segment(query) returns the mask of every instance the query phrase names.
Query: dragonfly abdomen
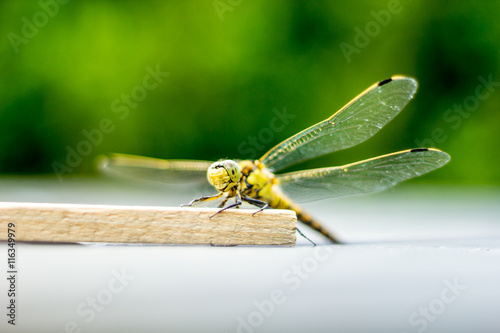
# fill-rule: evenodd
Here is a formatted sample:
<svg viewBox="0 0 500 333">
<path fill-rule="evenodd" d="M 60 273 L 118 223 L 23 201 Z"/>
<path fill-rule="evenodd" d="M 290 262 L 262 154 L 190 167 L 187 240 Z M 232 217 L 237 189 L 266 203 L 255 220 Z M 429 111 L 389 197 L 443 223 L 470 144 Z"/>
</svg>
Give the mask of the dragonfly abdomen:
<svg viewBox="0 0 500 333">
<path fill-rule="evenodd" d="M 340 243 L 340 241 L 330 232 L 326 229 L 314 218 L 301 207 L 286 196 L 284 194 L 274 191 L 271 199 L 268 203 L 271 208 L 280 209 L 287 209 L 295 211 L 297 216 L 298 220 L 324 235 L 325 236 L 335 243 Z"/>
</svg>

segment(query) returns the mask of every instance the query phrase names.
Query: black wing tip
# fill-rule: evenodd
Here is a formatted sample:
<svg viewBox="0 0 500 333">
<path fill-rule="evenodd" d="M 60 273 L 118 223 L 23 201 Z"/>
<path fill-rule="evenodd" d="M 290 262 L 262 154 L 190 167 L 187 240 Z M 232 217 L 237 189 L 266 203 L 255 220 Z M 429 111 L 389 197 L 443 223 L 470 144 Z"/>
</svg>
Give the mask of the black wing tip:
<svg viewBox="0 0 500 333">
<path fill-rule="evenodd" d="M 451 156 L 447 153 L 435 148 L 415 148 L 408 151 L 411 153 L 426 152 L 430 152 L 435 153 L 435 154 L 440 156 L 443 165 L 447 163 L 451 160 Z"/>
<path fill-rule="evenodd" d="M 383 80 L 378 83 L 378 86 L 382 86 L 394 80 L 392 78 L 388 78 L 388 79 Z"/>
<path fill-rule="evenodd" d="M 382 86 L 387 84 L 393 81 L 409 81 L 413 83 L 416 87 L 417 83 L 416 80 L 410 77 L 409 77 L 402 75 L 393 75 L 393 76 L 387 79 L 381 81 L 377 83 L 377 86 Z"/>
<path fill-rule="evenodd" d="M 427 148 L 414 148 L 416 149 L 411 149 L 410 151 L 411 153 L 418 152 L 429 151 L 429 149 Z"/>
</svg>

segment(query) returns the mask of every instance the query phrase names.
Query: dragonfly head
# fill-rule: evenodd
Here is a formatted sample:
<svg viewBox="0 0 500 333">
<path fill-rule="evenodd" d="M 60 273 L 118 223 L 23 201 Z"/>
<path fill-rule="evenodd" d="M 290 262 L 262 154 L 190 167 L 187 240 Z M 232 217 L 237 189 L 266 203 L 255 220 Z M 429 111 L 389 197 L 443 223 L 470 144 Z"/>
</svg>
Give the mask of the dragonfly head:
<svg viewBox="0 0 500 333">
<path fill-rule="evenodd" d="M 238 185 L 241 177 L 241 173 L 240 169 L 238 165 L 235 161 L 229 160 L 222 160 L 212 164 L 207 171 L 207 178 L 210 184 L 214 186 L 217 190 L 223 192 L 234 187 Z"/>
</svg>

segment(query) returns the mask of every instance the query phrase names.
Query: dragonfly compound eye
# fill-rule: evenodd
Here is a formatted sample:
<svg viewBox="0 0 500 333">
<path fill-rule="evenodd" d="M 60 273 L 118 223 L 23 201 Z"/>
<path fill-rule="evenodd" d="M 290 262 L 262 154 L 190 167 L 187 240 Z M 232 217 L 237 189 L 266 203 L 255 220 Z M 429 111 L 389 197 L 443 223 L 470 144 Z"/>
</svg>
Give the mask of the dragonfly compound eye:
<svg viewBox="0 0 500 333">
<path fill-rule="evenodd" d="M 241 177 L 241 172 L 239 167 L 237 163 L 231 160 L 225 160 L 213 163 L 207 170 L 207 178 L 210 184 L 214 186 L 218 191 L 224 191 L 228 188 L 230 184 L 237 184 Z"/>
</svg>

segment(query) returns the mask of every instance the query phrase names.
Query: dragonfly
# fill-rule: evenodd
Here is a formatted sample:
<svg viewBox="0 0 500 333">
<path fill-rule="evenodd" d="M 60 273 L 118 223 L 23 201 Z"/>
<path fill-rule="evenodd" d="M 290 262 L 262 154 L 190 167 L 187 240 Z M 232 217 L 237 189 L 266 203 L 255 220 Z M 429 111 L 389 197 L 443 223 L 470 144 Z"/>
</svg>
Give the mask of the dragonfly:
<svg viewBox="0 0 500 333">
<path fill-rule="evenodd" d="M 298 220 L 325 236 L 333 243 L 341 243 L 337 237 L 321 223 L 301 207 L 299 203 L 340 196 L 382 191 L 406 180 L 423 175 L 445 165 L 450 159 L 449 154 L 434 148 L 414 148 L 388 154 L 345 165 L 282 173 L 277 172 L 300 162 L 357 145 L 372 137 L 401 111 L 413 97 L 417 89 L 417 82 L 412 77 L 394 76 L 388 79 L 373 84 L 330 117 L 292 136 L 273 147 L 258 160 L 234 160 L 226 159 L 217 161 L 181 160 L 168 160 L 123 154 L 109 154 L 100 160 L 100 168 L 105 171 L 120 175 L 169 183 L 174 179 L 180 181 L 197 179 L 201 180 L 205 179 L 217 190 L 217 194 L 194 199 L 186 206 L 194 206 L 202 202 L 208 202 L 220 199 L 219 210 L 214 216 L 232 208 L 239 208 L 244 201 L 259 208 L 254 214 L 268 208 L 295 210 Z"/>
</svg>

